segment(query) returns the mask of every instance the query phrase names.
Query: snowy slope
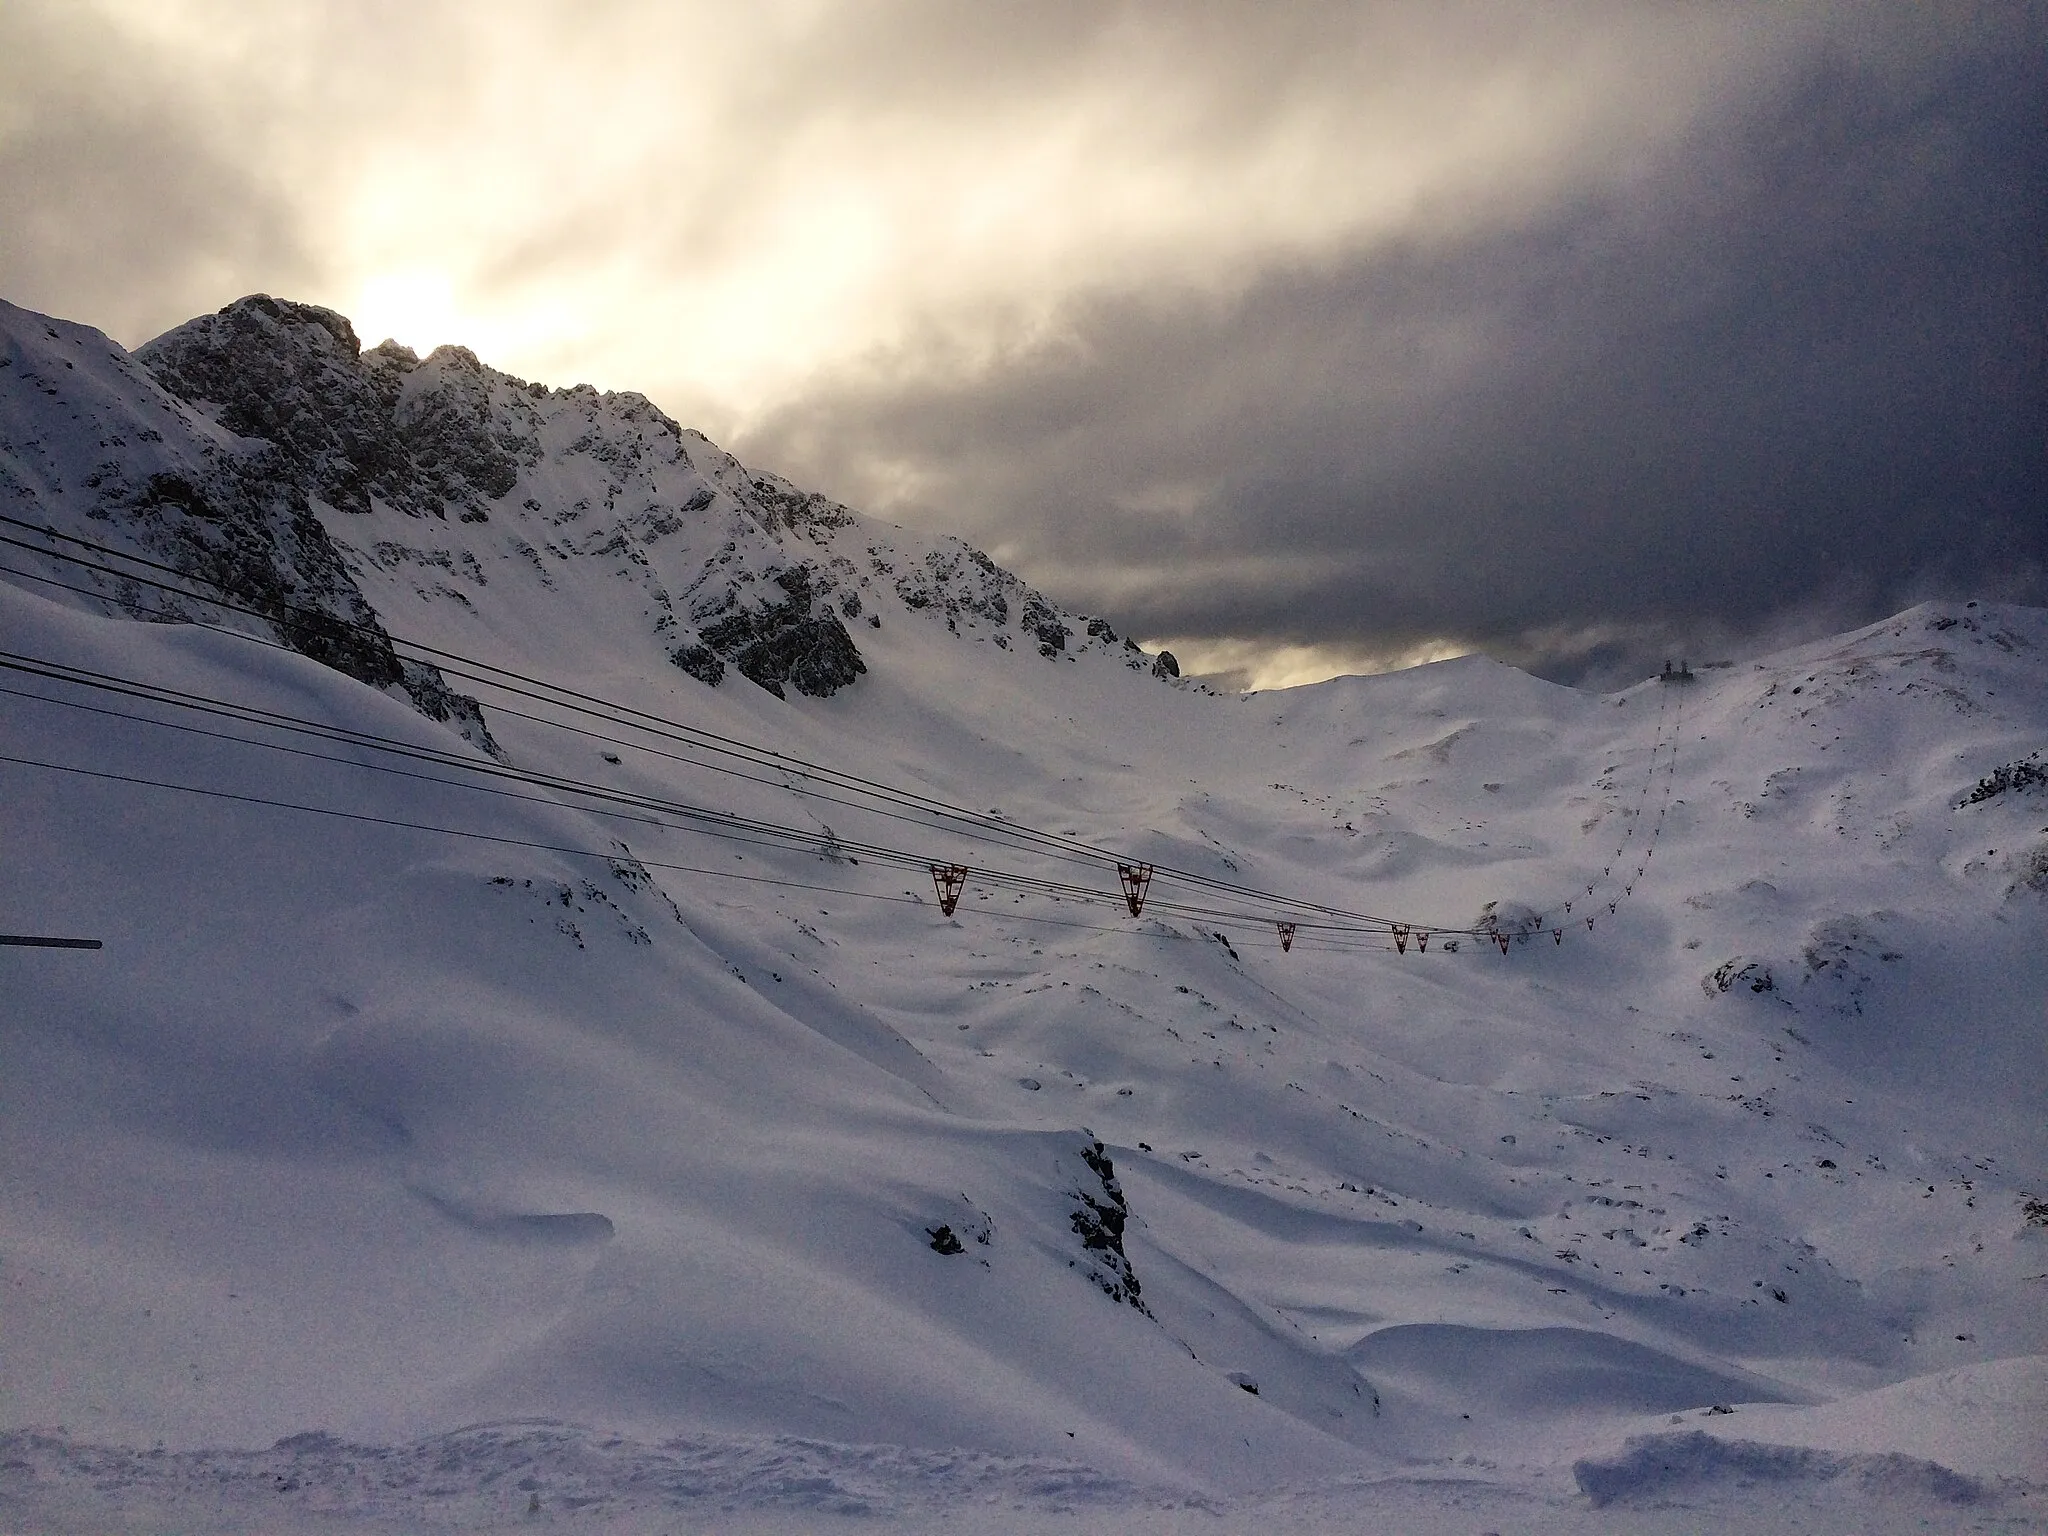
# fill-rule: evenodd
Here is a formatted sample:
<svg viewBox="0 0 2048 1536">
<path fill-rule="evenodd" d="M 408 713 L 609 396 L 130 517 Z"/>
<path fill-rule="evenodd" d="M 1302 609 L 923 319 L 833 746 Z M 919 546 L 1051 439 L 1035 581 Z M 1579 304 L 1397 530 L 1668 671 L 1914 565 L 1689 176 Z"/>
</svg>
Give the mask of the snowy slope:
<svg viewBox="0 0 2048 1536">
<path fill-rule="evenodd" d="M 2037 1403 L 2044 1339 L 2048 793 L 2024 764 L 2048 739 L 2048 613 L 1934 604 L 1817 646 L 1596 699 L 1476 658 L 1240 700 L 1171 685 L 1105 623 L 1067 615 L 960 544 L 890 529 L 742 467 L 638 398 L 525 386 L 459 352 L 358 351 L 339 316 L 252 299 L 126 356 L 96 333 L 10 309 L 0 390 L 0 511 L 271 596 L 221 629 L 135 623 L 164 593 L 10 548 L 4 650 L 563 779 L 817 831 L 770 848 L 551 790 L 524 799 L 388 772 L 392 758 L 31 675 L 4 682 L 6 802 L 5 932 L 95 934 L 102 952 L 0 949 L 0 1394 L 17 1520 L 92 1528 L 92 1479 L 130 1487 L 136 1521 L 220 1482 L 228 1462 L 96 1463 L 83 1446 L 252 1447 L 315 1429 L 370 1449 L 530 1418 L 589 1428 L 499 1431 L 435 1505 L 333 1479 L 414 1456 L 310 1440 L 265 1455 L 336 1509 L 464 1523 L 524 1514 L 505 1467 L 547 1462 L 551 1498 L 616 1433 L 689 1488 L 782 1518 L 862 1503 L 912 1518 L 924 1499 L 1114 1503 L 1132 1526 L 1193 1493 L 1265 1521 L 1411 1509 L 1389 1477 L 1458 1475 L 1562 1519 L 1596 1486 L 1621 1504 L 1764 1475 L 1853 1512 L 1877 1455 L 1931 1456 L 1965 1482 L 1905 1478 L 1922 1497 L 2026 1520 L 2042 1442 L 1968 1428 Z M 648 731 L 576 720 L 446 656 L 429 676 L 388 635 L 1159 865 L 1152 911 L 1124 914 L 1113 875 L 837 800 L 787 772 L 737 778 Z M 862 844 L 1089 885 L 1099 902 L 973 879 L 949 921 L 923 872 L 844 851 Z M 1405 923 L 1278 933 L 1261 904 L 1196 888 L 1174 870 Z M 1830 1462 L 1698 1452 L 1697 1435 L 1828 1452 Z M 620 1530 L 693 1507 L 681 1492 L 637 1504 L 612 1487 Z M 303 606 L 379 628 L 308 630 Z"/>
</svg>

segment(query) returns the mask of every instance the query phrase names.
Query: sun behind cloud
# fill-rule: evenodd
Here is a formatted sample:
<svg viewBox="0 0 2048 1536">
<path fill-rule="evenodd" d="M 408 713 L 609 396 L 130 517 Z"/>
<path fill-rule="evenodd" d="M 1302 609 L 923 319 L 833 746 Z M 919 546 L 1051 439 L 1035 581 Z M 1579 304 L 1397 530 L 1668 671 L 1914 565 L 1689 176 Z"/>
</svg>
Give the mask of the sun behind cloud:
<svg viewBox="0 0 2048 1536">
<path fill-rule="evenodd" d="M 471 339 L 455 295 L 455 284 L 445 272 L 428 269 L 377 272 L 360 283 L 347 311 L 359 335 L 368 346 L 389 338 L 424 354 L 445 343 Z"/>
</svg>

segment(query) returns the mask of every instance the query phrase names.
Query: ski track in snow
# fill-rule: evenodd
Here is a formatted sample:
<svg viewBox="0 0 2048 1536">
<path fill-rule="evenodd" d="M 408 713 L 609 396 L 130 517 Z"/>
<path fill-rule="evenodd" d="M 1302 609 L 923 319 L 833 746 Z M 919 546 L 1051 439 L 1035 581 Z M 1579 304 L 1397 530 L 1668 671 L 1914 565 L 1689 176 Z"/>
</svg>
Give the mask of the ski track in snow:
<svg viewBox="0 0 2048 1536">
<path fill-rule="evenodd" d="M 579 738 L 459 672 L 373 687 L 287 650 L 188 625 L 132 622 L 164 599 L 15 550 L 0 595 L 4 648 L 418 744 L 816 830 L 816 847 L 762 849 L 542 799 L 513 801 L 64 708 L 62 699 L 175 715 L 11 673 L 0 706 L 5 754 L 511 838 L 482 842 L 3 764 L 6 931 L 97 935 L 105 950 L 0 952 L 0 1529 L 838 1529 L 1559 1531 L 2040 1529 L 2048 1475 L 2047 796 L 2027 770 L 2048 740 L 2048 613 L 1942 603 L 1776 656 L 1592 698 L 1476 658 L 1238 699 L 1171 684 L 1101 622 L 1063 613 L 956 543 L 885 527 L 747 470 L 634 397 L 530 389 L 456 355 L 374 358 L 414 459 L 364 480 L 326 444 L 267 458 L 93 332 L 7 308 L 0 385 L 0 511 L 170 560 L 203 561 L 217 528 L 270 518 L 234 566 L 403 636 L 1158 864 L 1446 929 L 1545 919 L 1523 942 L 1281 944 L 1267 920 L 1123 915 L 1112 878 L 717 772 L 630 728 Z M 731 666 L 713 688 L 670 657 L 697 636 L 825 633 L 827 605 L 867 670 L 824 696 L 775 696 Z M 1099 905 L 970 881 L 951 921 L 925 880 L 843 852 L 861 841 L 1102 886 Z"/>
</svg>

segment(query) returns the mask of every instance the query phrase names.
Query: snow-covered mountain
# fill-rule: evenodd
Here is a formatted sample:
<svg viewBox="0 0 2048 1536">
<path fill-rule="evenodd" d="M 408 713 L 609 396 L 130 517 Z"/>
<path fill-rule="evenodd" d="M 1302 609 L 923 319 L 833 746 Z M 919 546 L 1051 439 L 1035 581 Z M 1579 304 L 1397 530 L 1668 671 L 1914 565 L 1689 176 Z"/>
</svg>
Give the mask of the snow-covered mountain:
<svg viewBox="0 0 2048 1536">
<path fill-rule="evenodd" d="M 1005 649 L 1019 644 L 1050 660 L 1111 648 L 1126 665 L 1174 672 L 1096 619 L 1075 618 L 959 540 L 913 537 L 742 465 L 637 395 L 546 389 L 484 367 L 463 347 L 442 347 L 424 361 L 391 341 L 364 353 L 346 319 L 331 311 L 255 295 L 157 338 L 132 358 L 96 332 L 8 308 L 8 499 L 70 527 L 81 519 L 193 573 L 228 579 L 266 604 L 307 603 L 352 623 L 372 619 L 365 592 L 413 626 L 467 633 L 442 613 L 418 614 L 407 601 L 484 616 L 513 645 L 527 621 L 552 630 L 571 612 L 588 627 L 583 643 L 636 666 L 656 655 L 710 686 L 722 683 L 728 666 L 771 692 L 828 697 L 866 670 L 854 630 L 917 611 L 942 620 L 949 633 Z M 376 685 L 399 681 L 383 654 L 329 653 L 306 625 L 272 620 L 287 644 Z M 513 594 L 542 600 L 548 621 L 516 607 Z"/>
<path fill-rule="evenodd" d="M 1477 658 L 1235 699 L 1187 687 L 1102 620 L 1067 613 L 966 545 L 891 528 L 741 465 L 637 396 L 524 384 L 459 350 L 361 349 L 341 316 L 259 296 L 126 353 L 91 329 L 0 308 L 0 598 L 7 933 L 98 936 L 104 950 L 0 949 L 0 1507 L 22 1528 L 84 1527 L 214 1498 L 226 1528 L 275 1528 L 333 1509 L 453 1526 L 569 1509 L 636 1531 L 726 1503 L 805 1520 L 845 1508 L 1016 1524 L 1079 1501 L 1135 1529 L 1192 1496 L 1217 1520 L 1439 1518 L 1469 1494 L 1553 1529 L 1598 1498 L 1726 1499 L 1742 1477 L 1846 1518 L 2038 1520 L 2048 1341 L 2048 788 L 2048 612 L 1938 603 L 1803 649 L 1594 698 Z M 1127 910 L 1116 863 L 1156 870 L 1141 915 Z M 970 870 L 949 918 L 925 865 Z"/>
</svg>

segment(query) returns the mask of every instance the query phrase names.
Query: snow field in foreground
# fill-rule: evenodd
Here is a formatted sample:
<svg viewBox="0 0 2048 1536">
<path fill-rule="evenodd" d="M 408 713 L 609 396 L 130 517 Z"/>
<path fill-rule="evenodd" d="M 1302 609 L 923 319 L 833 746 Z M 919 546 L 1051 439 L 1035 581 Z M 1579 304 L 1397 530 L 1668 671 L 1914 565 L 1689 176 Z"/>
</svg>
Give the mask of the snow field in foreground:
<svg viewBox="0 0 2048 1536">
<path fill-rule="evenodd" d="M 13 1529 L 52 1531 L 180 1530 L 230 1532 L 579 1530 L 633 1536 L 697 1529 L 792 1535 L 870 1530 L 1050 1533 L 1113 1530 L 1147 1533 L 1319 1532 L 1364 1529 L 1417 1536 L 1488 1530 L 1502 1536 L 1636 1536 L 1718 1529 L 1874 1536 L 1925 1530 L 2007 1532 L 2042 1529 L 2042 1486 L 1971 1477 L 1899 1452 L 1806 1449 L 1695 1429 L 1635 1437 L 1620 1454 L 1579 1464 L 1575 1491 L 1552 1477 L 1501 1478 L 1482 1467 L 1456 1467 L 1425 1475 L 1354 1479 L 1230 1500 L 1134 1486 L 1071 1463 L 770 1438 L 678 1439 L 656 1446 L 548 1423 L 482 1425 L 402 1447 L 359 1446 L 318 1434 L 293 1437 L 266 1451 L 173 1453 L 95 1449 L 32 1433 L 0 1438 L 0 1517 Z M 2008 1362 L 1878 1394 L 1895 1413 L 1930 1393 L 1971 1404 L 1952 1424 L 1996 1440 L 2048 1404 L 2048 1376 L 2037 1362 Z M 1903 1415 L 1885 1420 L 1893 1437 L 1912 1431 Z M 1882 1415 L 1863 1412 L 1866 1434 Z"/>
</svg>

